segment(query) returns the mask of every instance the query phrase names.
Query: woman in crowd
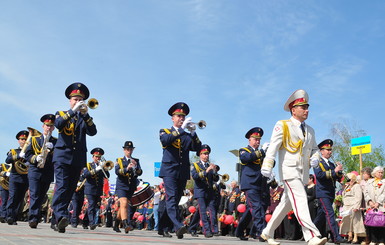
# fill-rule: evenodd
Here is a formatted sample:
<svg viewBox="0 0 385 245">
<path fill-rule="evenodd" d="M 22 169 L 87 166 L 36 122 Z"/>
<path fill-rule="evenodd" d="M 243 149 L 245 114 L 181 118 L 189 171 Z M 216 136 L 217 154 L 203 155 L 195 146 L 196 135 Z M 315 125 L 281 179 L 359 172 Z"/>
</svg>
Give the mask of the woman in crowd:
<svg viewBox="0 0 385 245">
<path fill-rule="evenodd" d="M 384 171 L 382 166 L 378 166 L 374 168 L 372 173 L 373 179 L 369 179 L 366 185 L 365 192 L 365 201 L 368 208 L 372 209 L 376 209 L 381 212 L 385 211 L 384 205 L 385 203 L 385 180 L 384 182 L 383 177 Z M 370 245 L 376 245 L 374 244 L 384 245 L 385 239 L 385 227 L 373 227 L 367 226 L 368 235 L 371 242 Z"/>
<path fill-rule="evenodd" d="M 317 203 L 316 199 L 315 186 L 315 178 L 313 174 L 310 174 L 308 183 L 305 187 L 306 193 L 307 193 L 308 203 L 309 210 L 312 221 L 314 221 L 314 219 L 317 213 L 317 207 L 316 203 Z"/>
<path fill-rule="evenodd" d="M 365 236 L 365 228 L 363 224 L 363 218 L 360 209 L 363 197 L 363 193 L 361 188 L 357 181 L 357 176 L 352 173 L 348 173 L 347 176 L 351 181 L 347 182 L 342 194 L 344 203 L 343 210 L 344 213 L 349 214 L 342 218 L 342 223 L 340 229 L 340 234 L 348 234 L 348 241 L 354 244 L 359 244 L 358 236 Z"/>
</svg>

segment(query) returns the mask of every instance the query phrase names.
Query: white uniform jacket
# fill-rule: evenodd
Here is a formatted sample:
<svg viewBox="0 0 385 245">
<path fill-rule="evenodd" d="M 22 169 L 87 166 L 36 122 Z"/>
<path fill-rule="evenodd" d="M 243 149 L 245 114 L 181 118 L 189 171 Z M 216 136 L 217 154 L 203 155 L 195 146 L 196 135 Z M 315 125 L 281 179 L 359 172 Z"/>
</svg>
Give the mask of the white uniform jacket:
<svg viewBox="0 0 385 245">
<path fill-rule="evenodd" d="M 301 123 L 292 117 L 288 120 L 282 120 L 277 122 L 273 130 L 269 147 L 266 153 L 266 156 L 263 162 L 263 168 L 273 168 L 274 161 L 276 157 L 277 151 L 279 154 L 279 175 L 281 180 L 302 179 L 303 183 L 307 183 L 309 176 L 310 158 L 314 156 L 319 157 L 319 151 L 316 142 L 314 129 L 306 124 L 305 125 L 305 137 L 300 127 Z"/>
</svg>

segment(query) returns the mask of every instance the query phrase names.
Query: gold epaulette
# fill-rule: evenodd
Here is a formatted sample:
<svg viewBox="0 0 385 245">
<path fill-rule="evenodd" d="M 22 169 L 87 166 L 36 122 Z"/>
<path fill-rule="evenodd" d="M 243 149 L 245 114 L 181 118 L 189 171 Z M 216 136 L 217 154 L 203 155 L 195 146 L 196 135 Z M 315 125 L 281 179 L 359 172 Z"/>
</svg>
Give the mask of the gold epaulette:
<svg viewBox="0 0 385 245">
<path fill-rule="evenodd" d="M 284 148 L 291 153 L 295 153 L 300 150 L 300 154 L 302 154 L 302 150 L 303 142 L 301 139 L 294 143 L 291 138 L 290 132 L 288 127 L 287 122 L 290 120 L 281 120 L 281 121 L 283 125 L 283 136 L 281 148 Z"/>
</svg>

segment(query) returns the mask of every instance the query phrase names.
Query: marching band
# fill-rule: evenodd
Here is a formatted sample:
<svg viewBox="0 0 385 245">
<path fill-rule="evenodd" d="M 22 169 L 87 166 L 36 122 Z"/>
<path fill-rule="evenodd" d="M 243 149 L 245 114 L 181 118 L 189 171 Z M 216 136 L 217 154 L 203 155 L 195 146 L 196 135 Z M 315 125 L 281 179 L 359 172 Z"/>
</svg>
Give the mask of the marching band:
<svg viewBox="0 0 385 245">
<path fill-rule="evenodd" d="M 162 163 L 159 176 L 163 181 L 154 191 L 150 184 L 139 179 L 143 172 L 139 159 L 132 156 L 135 148 L 132 141 L 126 141 L 122 147 L 124 156 L 117 158 L 115 162 L 104 159 L 104 150 L 99 147 L 91 149 L 92 161 L 87 163 L 87 148 L 86 137 L 97 135 L 97 128 L 88 110 L 98 108 L 98 101 L 94 99 L 87 100 L 90 94 L 88 88 L 83 83 L 72 83 L 65 91 L 65 95 L 69 100 L 70 109 L 50 114 L 46 114 L 41 117 L 42 133 L 32 128 L 18 132 L 16 136 L 19 147 L 9 150 L 5 162 L 0 165 L 0 222 L 16 226 L 19 219 L 18 212 L 25 196 L 29 194 L 29 208 L 27 220 L 30 228 L 36 228 L 42 220 L 41 208 L 45 199 L 51 183 L 56 179 L 52 201 L 51 229 L 64 234 L 69 223 L 75 229 L 81 222 L 84 229 L 96 229 L 104 216 L 106 225 L 119 233 L 121 227 L 126 234 L 135 229 L 136 222 L 145 220 L 146 216 L 138 215 L 138 209 L 147 210 L 149 204 L 153 206 L 155 222 L 152 227 L 163 237 L 171 238 L 173 231 L 178 239 L 182 239 L 187 232 L 196 238 L 199 225 L 205 238 L 228 234 L 237 237 L 242 241 L 251 238 L 273 245 L 278 245 L 274 233 L 290 209 L 302 227 L 303 237 L 310 245 L 323 245 L 327 242 L 310 218 L 304 186 L 309 175 L 309 167 L 313 168 L 319 182 L 317 188 L 321 188 L 324 182 L 332 194 L 325 196 L 318 194 L 324 208 L 319 210 L 319 218 L 327 218 L 329 222 L 334 219 L 333 206 L 335 181 L 342 178 L 341 167 L 324 160 L 330 157 L 333 142 L 329 139 L 324 141 L 317 146 L 312 128 L 304 123 L 307 118 L 309 98 L 305 90 L 297 90 L 291 95 L 283 108 L 291 113 L 292 117 L 288 120 L 277 121 L 271 140 L 260 147 L 263 130 L 259 127 L 251 128 L 245 135 L 249 145 L 239 149 L 240 173 L 240 185 L 235 181 L 230 182 L 230 191 L 226 194 L 227 187 L 225 183 L 230 177 L 226 174 L 219 174 L 220 166 L 210 162 L 211 146 L 201 143 L 196 131 L 197 127 L 201 129 L 206 128 L 206 122 L 202 120 L 195 124 L 189 116 L 190 108 L 185 102 L 179 102 L 171 106 L 168 112 L 172 122 L 172 127 L 159 129 L 159 137 L 163 152 Z M 114 168 L 117 177 L 115 195 L 105 196 L 105 184 Z M 284 189 L 278 186 L 272 171 L 277 161 L 280 167 L 280 178 L 284 183 Z M 331 225 L 335 244 L 346 242 L 339 234 L 336 220 Z M 197 162 L 190 163 L 190 152 L 196 152 Z M 193 188 L 186 190 L 187 180 L 193 180 Z M 55 127 L 58 131 L 58 139 L 52 136 Z M 271 215 L 270 204 L 274 205 L 275 212 Z M 280 161 L 275 160 L 278 152 Z M 271 221 L 267 220 L 268 213 Z"/>
</svg>

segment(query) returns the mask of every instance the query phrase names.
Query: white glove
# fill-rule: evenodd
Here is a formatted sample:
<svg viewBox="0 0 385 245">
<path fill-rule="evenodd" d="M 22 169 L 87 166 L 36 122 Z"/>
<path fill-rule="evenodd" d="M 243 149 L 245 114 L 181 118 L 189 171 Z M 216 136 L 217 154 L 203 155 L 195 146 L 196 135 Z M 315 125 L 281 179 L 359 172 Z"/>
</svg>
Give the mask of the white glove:
<svg viewBox="0 0 385 245">
<path fill-rule="evenodd" d="M 25 153 L 24 152 L 20 152 L 19 155 L 20 158 L 24 158 L 25 157 Z"/>
<path fill-rule="evenodd" d="M 37 154 L 36 161 L 38 162 L 42 162 L 43 158 L 41 154 L 39 154 L 38 156 Z"/>
<path fill-rule="evenodd" d="M 310 159 L 310 163 L 311 167 L 316 168 L 319 166 L 319 158 L 317 157 L 313 157 Z"/>
<path fill-rule="evenodd" d="M 262 167 L 261 170 L 261 174 L 266 177 L 269 178 L 272 176 L 272 169 L 270 168 L 266 168 Z"/>
<path fill-rule="evenodd" d="M 73 112 L 75 112 L 79 111 L 81 107 L 85 104 L 84 101 L 78 101 L 72 109 Z"/>
<path fill-rule="evenodd" d="M 78 188 L 81 184 L 81 182 L 78 182 L 77 185 Z"/>
<path fill-rule="evenodd" d="M 191 117 L 187 117 L 187 119 L 186 117 L 181 127 L 183 129 L 185 129 L 190 122 L 191 124 L 192 118 Z"/>
<path fill-rule="evenodd" d="M 266 153 L 267 150 L 270 144 L 269 142 L 265 142 L 262 146 L 262 150 Z"/>
<path fill-rule="evenodd" d="M 194 124 L 193 123 L 191 127 L 191 124 L 187 126 L 187 128 L 192 135 L 194 133 L 196 129 L 196 125 Z"/>
<path fill-rule="evenodd" d="M 6 175 L 8 178 L 10 176 L 10 172 L 6 172 L 5 176 Z"/>
<path fill-rule="evenodd" d="M 101 167 L 100 165 L 96 167 L 95 170 L 95 171 L 99 172 L 98 171 L 102 170 L 102 165 Z"/>
<path fill-rule="evenodd" d="M 52 142 L 48 142 L 45 144 L 48 149 L 52 149 L 53 147 L 53 143 Z"/>
</svg>

